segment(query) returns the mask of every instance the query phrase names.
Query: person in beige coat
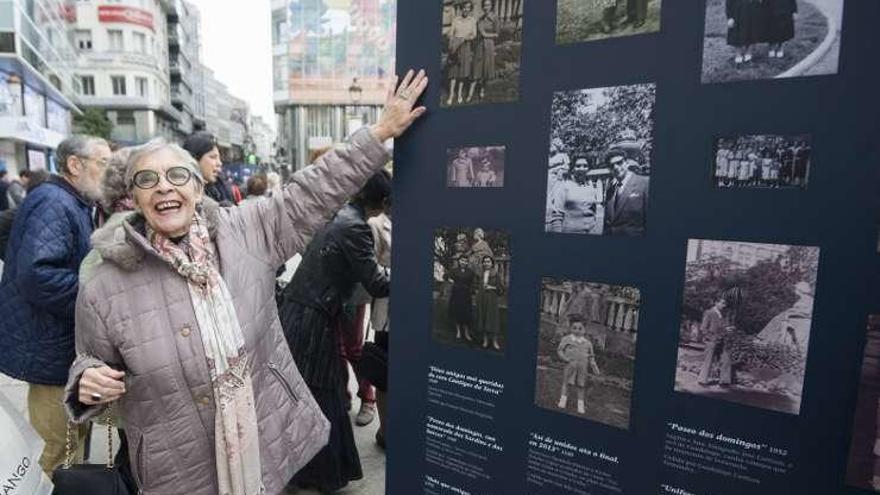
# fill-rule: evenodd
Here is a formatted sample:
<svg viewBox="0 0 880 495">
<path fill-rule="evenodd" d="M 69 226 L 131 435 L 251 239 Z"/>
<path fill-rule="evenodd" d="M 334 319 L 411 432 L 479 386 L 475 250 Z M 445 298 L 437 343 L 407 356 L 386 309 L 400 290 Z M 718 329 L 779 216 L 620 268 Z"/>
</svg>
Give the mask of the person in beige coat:
<svg viewBox="0 0 880 495">
<path fill-rule="evenodd" d="M 143 494 L 229 495 L 278 494 L 287 482 L 327 442 L 328 424 L 298 372 L 282 333 L 273 294 L 276 267 L 305 247 L 312 235 L 390 158 L 382 142 L 402 134 L 426 109 L 414 105 L 428 84 L 426 75 L 410 71 L 398 87 L 396 80 L 390 88 L 380 122 L 353 135 L 347 143 L 296 174 L 280 196 L 232 209 L 222 209 L 202 197 L 204 182 L 193 159 L 178 146 L 157 141 L 132 151 L 125 177 L 137 211 L 116 217 L 92 236 L 95 262 L 82 274 L 76 308 L 76 360 L 70 370 L 64 403 L 74 422 L 87 422 L 115 403 L 125 427 L 134 478 Z"/>
</svg>

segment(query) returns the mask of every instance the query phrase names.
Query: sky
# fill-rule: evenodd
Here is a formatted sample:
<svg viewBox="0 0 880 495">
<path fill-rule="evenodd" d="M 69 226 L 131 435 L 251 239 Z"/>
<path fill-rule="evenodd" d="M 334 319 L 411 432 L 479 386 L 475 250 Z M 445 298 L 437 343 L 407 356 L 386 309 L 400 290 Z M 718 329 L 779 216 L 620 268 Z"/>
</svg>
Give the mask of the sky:
<svg viewBox="0 0 880 495">
<path fill-rule="evenodd" d="M 214 71 L 217 79 L 228 86 L 231 93 L 249 103 L 252 114 L 261 116 L 272 128 L 276 128 L 273 104 L 271 25 L 271 13 L 270 0 L 259 0 L 251 2 L 232 2 L 213 0 L 187 0 L 200 9 L 201 15 L 202 62 Z"/>
</svg>

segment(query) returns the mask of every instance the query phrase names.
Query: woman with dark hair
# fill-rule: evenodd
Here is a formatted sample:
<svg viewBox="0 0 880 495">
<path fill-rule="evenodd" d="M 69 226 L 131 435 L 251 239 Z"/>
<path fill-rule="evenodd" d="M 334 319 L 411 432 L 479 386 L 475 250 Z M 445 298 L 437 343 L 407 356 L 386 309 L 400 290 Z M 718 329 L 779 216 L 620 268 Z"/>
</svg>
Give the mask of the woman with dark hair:
<svg viewBox="0 0 880 495">
<path fill-rule="evenodd" d="M 204 194 L 218 203 L 222 206 L 232 206 L 236 203 L 232 194 L 226 186 L 222 173 L 222 161 L 215 137 L 209 133 L 202 130 L 189 136 L 184 142 L 182 147 L 197 161 L 200 172 L 205 182 Z"/>
<path fill-rule="evenodd" d="M 457 15 L 453 18 L 449 38 L 449 63 L 448 76 L 450 80 L 449 93 L 446 105 L 450 106 L 456 103 L 460 104 L 464 103 L 464 88 L 470 81 L 469 98 L 473 95 L 475 84 L 473 80 L 474 50 L 474 41 L 477 36 L 477 20 L 473 15 L 474 5 L 471 0 L 466 0 L 460 3 Z"/>
<path fill-rule="evenodd" d="M 470 330 L 473 323 L 473 297 L 476 274 L 470 267 L 467 255 L 462 254 L 458 256 L 456 267 L 448 272 L 446 279 L 452 282 L 452 286 L 448 306 L 448 315 L 456 330 L 456 340 L 460 340 L 463 336 L 468 342 L 472 341 Z"/>
<path fill-rule="evenodd" d="M 491 256 L 483 256 L 482 261 L 482 268 L 477 285 L 476 308 L 477 317 L 476 328 L 483 338 L 482 347 L 488 349 L 491 341 L 492 346 L 497 352 L 502 350 L 498 337 L 501 332 L 500 299 L 504 291 L 503 283 L 495 265 L 495 259 Z"/>
<path fill-rule="evenodd" d="M 293 480 L 298 486 L 332 492 L 363 476 L 347 405 L 348 369 L 341 350 L 356 369 L 360 356 L 351 341 L 358 338 L 349 331 L 357 312 L 347 304 L 359 283 L 374 298 L 388 297 L 391 271 L 377 264 L 372 231 L 366 221 L 387 211 L 391 203 L 391 175 L 383 169 L 374 174 L 346 206 L 341 209 L 331 221 L 318 231 L 304 253 L 303 259 L 290 283 L 284 290 L 279 312 L 284 333 L 295 362 L 312 394 L 330 423 L 329 442 Z"/>
</svg>

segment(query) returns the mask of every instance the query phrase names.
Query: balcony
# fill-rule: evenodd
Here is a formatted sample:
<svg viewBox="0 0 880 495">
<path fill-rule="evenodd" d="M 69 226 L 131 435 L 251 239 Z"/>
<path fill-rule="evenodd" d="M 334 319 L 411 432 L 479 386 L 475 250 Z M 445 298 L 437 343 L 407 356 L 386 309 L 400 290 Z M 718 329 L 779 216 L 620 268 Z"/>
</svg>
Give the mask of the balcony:
<svg viewBox="0 0 880 495">
<path fill-rule="evenodd" d="M 174 47 L 179 48 L 180 46 L 179 34 L 177 33 L 176 29 L 169 29 L 167 33 L 168 43 L 169 47 Z"/>
</svg>

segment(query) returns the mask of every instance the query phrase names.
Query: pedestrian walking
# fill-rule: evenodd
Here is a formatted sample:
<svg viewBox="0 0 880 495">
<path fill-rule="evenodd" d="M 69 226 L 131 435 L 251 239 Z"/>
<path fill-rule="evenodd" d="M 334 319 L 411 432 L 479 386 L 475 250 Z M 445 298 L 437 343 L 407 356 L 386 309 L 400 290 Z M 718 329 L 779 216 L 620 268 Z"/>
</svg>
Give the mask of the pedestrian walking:
<svg viewBox="0 0 880 495">
<path fill-rule="evenodd" d="M 28 195 L 16 213 L 6 254 L 6 264 L 0 286 L 0 338 L 4 343 L 5 356 L 0 362 L 0 372 L 28 383 L 28 412 L 31 423 L 46 443 L 39 464 L 48 475 L 63 461 L 66 441 L 67 418 L 62 405 L 63 392 L 68 370 L 75 357 L 74 340 L 74 311 L 79 285 L 78 269 L 90 248 L 90 237 L 93 229 L 91 212 L 95 201 L 100 198 L 100 180 L 111 154 L 109 146 L 103 139 L 86 136 L 72 136 L 61 142 L 56 150 L 60 175 L 51 177 Z M 82 426 L 74 432 L 79 440 L 84 436 L 86 429 Z"/>
<path fill-rule="evenodd" d="M 341 489 L 351 481 L 363 478 L 362 469 L 347 408 L 347 392 L 348 374 L 345 357 L 357 364 L 361 354 L 353 355 L 349 341 L 359 336 L 352 335 L 351 314 L 345 309 L 358 283 L 372 298 L 388 297 L 391 272 L 377 264 L 373 236 L 367 220 L 385 212 L 390 202 L 391 186 L 389 174 L 383 170 L 376 173 L 332 221 L 317 233 L 305 252 L 301 263 L 291 282 L 285 289 L 281 306 L 281 319 L 285 335 L 297 365 L 331 426 L 329 443 L 294 479 L 299 487 L 330 491 Z"/>
<path fill-rule="evenodd" d="M 353 135 L 347 143 L 296 174 L 281 196 L 235 208 L 217 208 L 215 202 L 203 198 L 204 183 L 197 163 L 184 149 L 158 140 L 135 151 L 128 161 L 126 180 L 138 211 L 124 217 L 120 225 L 106 224 L 93 238 L 102 262 L 83 278 L 77 309 L 77 360 L 71 368 L 65 399 L 69 414 L 77 422 L 88 421 L 118 399 L 138 487 L 145 493 L 200 495 L 280 493 L 290 477 L 327 443 L 329 426 L 298 372 L 283 338 L 274 302 L 274 278 L 277 267 L 303 247 L 316 230 L 390 157 L 382 142 L 402 134 L 426 109 L 413 105 L 428 83 L 423 73 L 411 74 L 391 89 L 380 122 Z"/>
</svg>

